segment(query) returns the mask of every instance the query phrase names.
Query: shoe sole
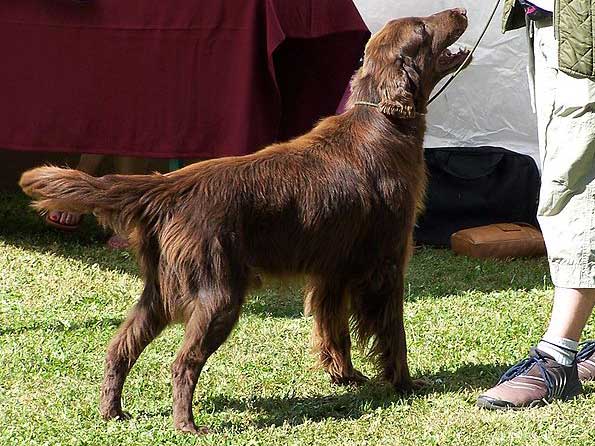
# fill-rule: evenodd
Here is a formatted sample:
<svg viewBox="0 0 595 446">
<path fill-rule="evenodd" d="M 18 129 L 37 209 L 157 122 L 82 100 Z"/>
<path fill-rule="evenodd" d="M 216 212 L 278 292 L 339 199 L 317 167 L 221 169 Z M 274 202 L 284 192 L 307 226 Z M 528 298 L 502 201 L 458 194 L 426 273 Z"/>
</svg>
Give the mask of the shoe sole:
<svg viewBox="0 0 595 446">
<path fill-rule="evenodd" d="M 496 400 L 491 400 L 480 398 L 478 398 L 476 406 L 481 409 L 485 409 L 495 411 L 514 411 L 544 406 L 546 402 L 542 400 L 533 401 L 533 402 L 526 406 L 516 406 L 510 403 Z"/>
<path fill-rule="evenodd" d="M 501 411 L 512 410 L 514 411 L 528 409 L 545 406 L 553 401 L 539 400 L 534 401 L 527 405 L 523 406 L 516 406 L 508 402 L 487 398 L 479 397 L 477 401 L 476 406 L 482 409 Z M 577 387 L 570 395 L 556 399 L 560 401 L 568 401 L 573 399 L 582 393 L 582 387 Z"/>
</svg>

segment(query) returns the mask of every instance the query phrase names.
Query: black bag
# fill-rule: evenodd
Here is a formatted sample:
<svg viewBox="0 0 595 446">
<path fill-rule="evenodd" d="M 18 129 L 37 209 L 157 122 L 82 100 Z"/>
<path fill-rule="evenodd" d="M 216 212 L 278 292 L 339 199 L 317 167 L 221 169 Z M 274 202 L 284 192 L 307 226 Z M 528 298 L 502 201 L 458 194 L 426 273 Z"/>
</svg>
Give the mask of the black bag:
<svg viewBox="0 0 595 446">
<path fill-rule="evenodd" d="M 537 226 L 536 216 L 540 184 L 540 178 L 537 166 L 530 156 L 495 147 L 462 148 L 450 147 L 426 149 L 425 154 L 429 177 L 425 211 L 418 220 L 414 235 L 417 244 L 437 246 L 450 246 L 450 235 L 459 230 L 496 223 L 524 222 Z"/>
</svg>

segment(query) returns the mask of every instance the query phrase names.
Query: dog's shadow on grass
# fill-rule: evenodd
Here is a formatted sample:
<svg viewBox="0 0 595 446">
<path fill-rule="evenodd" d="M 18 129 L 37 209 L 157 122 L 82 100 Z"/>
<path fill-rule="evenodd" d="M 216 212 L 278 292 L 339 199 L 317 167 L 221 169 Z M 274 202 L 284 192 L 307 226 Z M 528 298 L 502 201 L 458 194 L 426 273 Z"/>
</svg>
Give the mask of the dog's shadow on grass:
<svg viewBox="0 0 595 446">
<path fill-rule="evenodd" d="M 45 331 L 55 333 L 77 331 L 77 330 L 93 328 L 100 329 L 112 329 L 118 327 L 124 319 L 120 317 L 104 317 L 102 318 L 91 318 L 70 323 L 63 321 L 48 321 L 37 322 L 27 325 L 4 327 L 0 327 L 0 336 L 11 335 L 16 335 L 33 331 Z"/>
<path fill-rule="evenodd" d="M 257 427 L 280 426 L 286 424 L 294 426 L 301 425 L 307 422 L 317 422 L 330 419 L 339 420 L 354 420 L 378 410 L 400 405 L 407 407 L 415 404 L 416 400 L 427 400 L 428 396 L 450 393 L 459 394 L 463 404 L 473 407 L 477 396 L 481 390 L 491 387 L 508 367 L 507 365 L 493 364 L 463 364 L 455 370 L 442 370 L 422 378 L 429 383 L 413 394 L 405 395 L 394 392 L 390 387 L 375 380 L 352 390 L 338 395 L 295 397 L 252 397 L 248 399 L 238 399 L 226 397 L 212 397 L 202 402 L 202 409 L 211 412 L 230 410 L 238 412 L 252 412 L 257 414 L 255 423 Z M 237 429 L 237 426 L 230 422 L 222 426 L 223 429 Z"/>
<path fill-rule="evenodd" d="M 299 281 L 289 283 L 279 282 L 266 283 L 261 289 L 253 290 L 247 298 L 242 310 L 243 314 L 256 315 L 261 317 L 284 318 L 299 318 L 304 316 L 304 296 L 303 283 Z"/>
<path fill-rule="evenodd" d="M 217 416 L 217 413 L 234 412 L 234 417 L 224 416 L 226 420 L 213 427 L 213 434 L 242 430 L 248 427 L 263 428 L 282 426 L 300 426 L 308 423 L 329 420 L 356 420 L 373 414 L 380 410 L 398 406 L 405 408 L 414 406 L 418 400 L 423 404 L 427 404 L 445 394 L 453 394 L 460 399 L 462 408 L 481 410 L 475 406 L 478 395 L 483 391 L 495 385 L 502 374 L 512 364 L 500 364 L 464 364 L 453 370 L 444 369 L 422 377 L 428 384 L 414 393 L 405 395 L 397 393 L 389 386 L 374 379 L 360 387 L 348 389 L 343 393 L 328 395 L 273 397 L 251 396 L 247 398 L 237 398 L 226 396 L 211 396 L 203 399 L 199 397 L 200 411 Z M 142 411 L 135 415 L 146 418 L 171 416 L 171 410 L 169 406 L 158 411 Z M 595 393 L 595 385 L 589 385 L 584 388 L 583 395 L 587 397 Z M 233 422 L 233 419 L 238 417 L 244 421 Z"/>
</svg>

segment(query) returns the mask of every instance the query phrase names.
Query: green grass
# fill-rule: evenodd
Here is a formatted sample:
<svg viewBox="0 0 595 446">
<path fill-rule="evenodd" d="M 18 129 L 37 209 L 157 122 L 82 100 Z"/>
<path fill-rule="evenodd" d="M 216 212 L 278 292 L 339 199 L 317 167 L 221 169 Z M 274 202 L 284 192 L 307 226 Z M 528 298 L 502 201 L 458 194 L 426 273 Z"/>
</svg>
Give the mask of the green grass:
<svg viewBox="0 0 595 446">
<path fill-rule="evenodd" d="M 595 403 L 592 385 L 575 401 L 524 412 L 492 413 L 473 407 L 479 391 L 491 386 L 507 366 L 524 356 L 542 333 L 547 322 L 552 290 L 545 260 L 522 260 L 506 262 L 468 260 L 440 250 L 417 250 L 408 275 L 406 311 L 410 366 L 415 377 L 427 377 L 430 387 L 415 396 L 401 397 L 374 380 L 358 390 L 333 387 L 323 372 L 315 367 L 309 351 L 310 318 L 304 316 L 299 288 L 267 288 L 250 297 L 240 321 L 227 343 L 210 359 L 199 381 L 194 404 L 197 423 L 210 426 L 212 434 L 199 438 L 178 434 L 172 429 L 170 367 L 182 337 L 181 327 L 170 328 L 147 348 L 132 371 L 124 391 L 124 405 L 134 418 L 124 422 L 103 422 L 97 410 L 105 347 L 142 287 L 134 260 L 127 252 L 112 252 L 103 247 L 106 235 L 88 218 L 79 234 L 64 235 L 44 227 L 20 194 L 5 194 L 0 196 L 0 445 L 16 445 L 424 445 L 592 444 Z M 369 362 L 356 351 L 355 365 L 371 376 L 375 373 Z"/>
</svg>

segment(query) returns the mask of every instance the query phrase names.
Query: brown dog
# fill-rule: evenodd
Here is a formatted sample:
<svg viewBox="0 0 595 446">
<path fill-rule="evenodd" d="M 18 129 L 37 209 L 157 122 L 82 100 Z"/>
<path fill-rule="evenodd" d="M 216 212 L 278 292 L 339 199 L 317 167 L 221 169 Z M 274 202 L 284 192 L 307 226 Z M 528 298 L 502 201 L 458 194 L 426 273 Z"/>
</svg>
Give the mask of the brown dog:
<svg viewBox="0 0 595 446">
<path fill-rule="evenodd" d="M 122 418 L 121 395 L 126 376 L 142 351 L 168 324 L 178 321 L 185 323 L 185 341 L 173 365 L 173 413 L 175 426 L 183 431 L 198 433 L 192 414 L 192 397 L 200 372 L 210 355 L 225 341 L 237 320 L 252 277 L 261 272 L 274 275 L 305 274 L 308 279 L 308 306 L 314 317 L 314 336 L 323 366 L 337 384 L 359 383 L 366 378 L 351 366 L 349 320 L 353 321 L 358 340 L 365 344 L 372 339 L 371 354 L 376 358 L 384 378 L 399 391 L 413 387 L 407 364 L 403 311 L 404 277 L 416 214 L 422 203 L 426 178 L 422 147 L 427 98 L 439 79 L 460 66 L 468 52 L 453 54 L 446 49 L 460 37 L 467 25 L 466 10 L 453 9 L 425 18 L 406 18 L 390 22 L 368 42 L 363 65 L 353 78 L 351 106 L 344 114 L 325 119 L 309 133 L 290 142 L 274 145 L 248 156 L 219 159 L 198 163 L 166 175 L 111 175 L 98 178 L 73 170 L 45 166 L 24 173 L 19 185 L 38 202 L 34 205 L 43 212 L 56 209 L 95 214 L 103 224 L 130 235 L 137 249 L 145 287 L 140 299 L 109 346 L 101 395 L 101 414 L 106 418 Z"/>
</svg>

